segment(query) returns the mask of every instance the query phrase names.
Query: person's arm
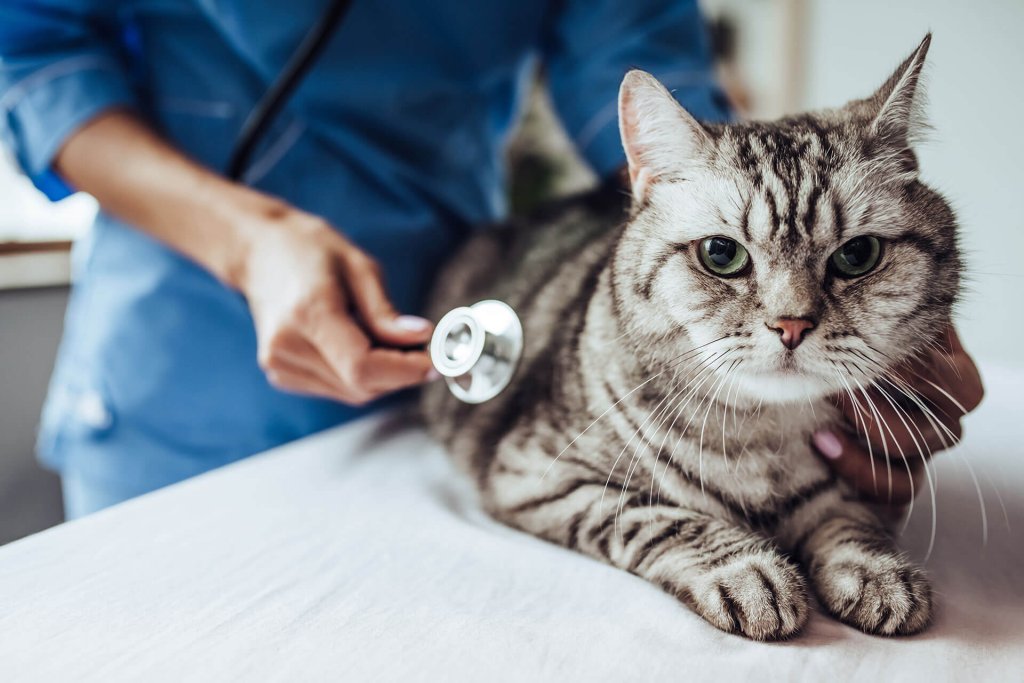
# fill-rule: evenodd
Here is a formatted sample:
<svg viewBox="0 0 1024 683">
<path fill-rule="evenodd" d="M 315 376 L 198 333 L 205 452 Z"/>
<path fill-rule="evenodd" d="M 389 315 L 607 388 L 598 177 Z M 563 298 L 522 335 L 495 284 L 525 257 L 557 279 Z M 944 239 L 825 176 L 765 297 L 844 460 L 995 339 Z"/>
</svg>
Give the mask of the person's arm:
<svg viewBox="0 0 1024 683">
<path fill-rule="evenodd" d="M 723 121 L 731 117 L 727 103 L 715 80 L 706 27 L 696 0 L 568 0 L 555 4 L 561 9 L 549 19 L 542 48 L 548 84 L 555 109 L 578 150 L 600 178 L 607 178 L 625 168 L 626 161 L 619 134 L 617 115 L 618 90 L 624 75 L 632 68 L 640 68 L 656 76 L 697 119 L 705 121 Z"/>
<path fill-rule="evenodd" d="M 360 404 L 392 391 L 424 382 L 431 367 L 429 358 L 423 350 L 404 351 L 400 348 L 425 344 L 432 328 L 427 320 L 399 314 L 391 307 L 376 263 L 324 221 L 276 199 L 229 181 L 187 159 L 125 110 L 104 112 L 74 132 L 55 154 L 54 167 L 65 180 L 96 197 L 102 207 L 195 261 L 245 297 L 252 312 L 258 337 L 259 361 L 273 383 L 283 389 Z"/>
<path fill-rule="evenodd" d="M 118 45 L 118 0 L 4 0 L 0 5 L 0 137 L 24 172 L 53 199 L 68 194 L 67 183 L 96 196 L 103 208 L 188 256 L 246 297 L 256 324 L 261 364 L 274 384 L 286 389 L 359 404 L 387 392 L 421 382 L 431 368 L 426 352 L 383 348 L 422 345 L 430 335 L 430 324 L 422 319 L 397 316 L 384 293 L 376 264 L 321 220 L 280 201 L 226 181 L 184 157 L 129 114 L 135 107 L 135 94 Z"/>
</svg>

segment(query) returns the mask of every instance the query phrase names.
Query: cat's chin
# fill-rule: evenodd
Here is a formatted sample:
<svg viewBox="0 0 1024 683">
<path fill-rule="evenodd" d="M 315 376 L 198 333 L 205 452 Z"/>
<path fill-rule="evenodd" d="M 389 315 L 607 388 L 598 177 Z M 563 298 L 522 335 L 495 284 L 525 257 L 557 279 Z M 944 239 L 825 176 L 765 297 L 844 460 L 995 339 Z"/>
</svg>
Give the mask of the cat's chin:
<svg viewBox="0 0 1024 683">
<path fill-rule="evenodd" d="M 775 404 L 802 402 L 821 398 L 836 391 L 824 378 L 814 375 L 788 371 L 764 371 L 744 373 L 737 378 L 733 395 L 742 400 Z"/>
</svg>

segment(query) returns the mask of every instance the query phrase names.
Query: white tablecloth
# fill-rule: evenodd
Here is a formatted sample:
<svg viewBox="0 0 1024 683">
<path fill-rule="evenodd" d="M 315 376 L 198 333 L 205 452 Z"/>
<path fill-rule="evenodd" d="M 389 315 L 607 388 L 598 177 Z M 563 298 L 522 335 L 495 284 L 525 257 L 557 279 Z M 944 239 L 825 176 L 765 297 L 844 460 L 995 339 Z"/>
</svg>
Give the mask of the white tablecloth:
<svg viewBox="0 0 1024 683">
<path fill-rule="evenodd" d="M 716 631 L 662 592 L 635 577 L 497 525 L 477 510 L 473 494 L 420 429 L 406 427 L 396 415 L 380 416 L 328 432 L 0 548 L 0 680 L 497 680 L 1024 680 L 1024 413 L 1020 408 L 1024 374 L 988 369 L 989 397 L 967 424 L 967 441 L 957 452 L 938 458 L 937 537 L 929 564 L 940 609 L 934 627 L 916 638 L 872 638 L 816 614 L 800 639 L 762 645 Z M 903 542 L 919 558 L 927 545 L 932 514 L 926 497 L 920 499 Z M 987 514 L 987 543 L 977 491 L 964 462 L 976 471 Z"/>
</svg>

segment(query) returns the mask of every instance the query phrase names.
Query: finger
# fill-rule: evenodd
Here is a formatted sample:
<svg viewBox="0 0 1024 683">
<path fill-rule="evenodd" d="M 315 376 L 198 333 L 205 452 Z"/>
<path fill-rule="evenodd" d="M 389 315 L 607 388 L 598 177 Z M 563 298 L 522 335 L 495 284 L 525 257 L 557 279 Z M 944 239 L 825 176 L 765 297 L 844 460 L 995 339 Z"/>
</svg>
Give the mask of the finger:
<svg viewBox="0 0 1024 683">
<path fill-rule="evenodd" d="M 363 372 L 365 379 L 365 387 L 372 391 L 383 392 L 390 392 L 419 385 L 431 379 L 434 371 L 428 353 L 421 351 L 402 351 L 378 348 L 370 351 L 363 362 Z"/>
<path fill-rule="evenodd" d="M 876 456 L 899 457 L 906 459 L 925 457 L 952 444 L 952 440 L 946 430 L 950 430 L 949 426 L 935 418 L 930 418 L 918 409 L 901 404 L 891 391 L 881 392 L 875 389 L 870 389 L 853 401 L 848 398 L 841 403 L 841 410 L 854 431 L 870 444 L 872 453 Z M 959 421 L 953 421 L 955 433 L 959 431 Z"/>
<path fill-rule="evenodd" d="M 301 367 L 308 373 L 315 375 L 324 383 L 331 386 L 338 392 L 344 392 L 343 386 L 316 348 L 294 328 L 283 328 L 274 331 L 260 342 L 259 357 L 261 367 L 268 373 L 272 370 L 280 370 L 284 365 Z"/>
<path fill-rule="evenodd" d="M 345 393 L 346 389 L 342 383 L 315 346 L 305 338 L 300 338 L 290 346 L 279 351 L 279 361 L 294 366 L 313 376 L 340 394 Z"/>
<path fill-rule="evenodd" d="M 400 315 L 394 308 L 386 292 L 379 266 L 374 261 L 354 248 L 343 256 L 345 282 L 354 304 L 362 320 L 370 330 L 375 340 L 394 346 L 407 346 L 422 345 L 429 340 L 432 330 L 432 324 L 427 319 L 409 315 Z"/>
<path fill-rule="evenodd" d="M 348 392 L 355 392 L 362 397 L 370 398 L 395 390 L 423 383 L 432 369 L 428 354 L 424 352 L 405 352 L 392 349 L 371 348 L 369 340 L 353 320 L 342 313 L 336 311 L 332 314 L 322 316 L 309 330 L 310 340 L 318 349 L 323 358 Z"/>
<path fill-rule="evenodd" d="M 282 391 L 289 393 L 333 400 L 348 403 L 352 402 L 346 392 L 340 391 L 334 386 L 324 381 L 301 366 L 283 363 L 266 371 L 267 378 L 274 387 Z"/>
<path fill-rule="evenodd" d="M 979 370 L 972 359 L 963 348 L 954 330 L 950 327 L 946 334 L 950 353 L 934 350 L 931 355 L 931 376 L 925 384 L 932 393 L 932 400 L 941 406 L 945 402 L 952 405 L 950 410 L 955 408 L 957 415 L 962 415 L 975 409 L 984 397 L 984 389 Z"/>
<path fill-rule="evenodd" d="M 951 357 L 933 349 L 928 351 L 924 358 L 906 363 L 893 371 L 890 378 L 886 378 L 886 385 L 895 394 L 908 397 L 907 402 L 930 411 L 934 414 L 949 419 L 959 419 L 971 409 L 963 403 L 966 399 L 969 403 L 969 395 L 973 390 L 961 381 L 960 358 Z"/>
<path fill-rule="evenodd" d="M 951 354 L 962 353 L 967 354 L 959 337 L 954 325 L 952 323 L 948 323 L 945 327 L 942 334 L 942 338 L 945 342 Z"/>
<path fill-rule="evenodd" d="M 961 416 L 977 407 L 983 398 L 984 390 L 979 371 L 971 358 L 964 349 L 954 328 L 949 324 L 940 336 L 937 348 L 931 348 L 923 359 L 919 359 L 899 369 L 903 379 L 935 406 L 951 415 Z"/>
<path fill-rule="evenodd" d="M 905 462 L 891 463 L 887 466 L 885 461 L 874 460 L 859 442 L 841 430 L 818 431 L 811 437 L 814 448 L 841 478 L 847 482 L 863 497 L 874 502 L 902 505 L 910 501 L 918 488 L 915 475 L 923 466 L 922 461 L 910 466 Z"/>
</svg>

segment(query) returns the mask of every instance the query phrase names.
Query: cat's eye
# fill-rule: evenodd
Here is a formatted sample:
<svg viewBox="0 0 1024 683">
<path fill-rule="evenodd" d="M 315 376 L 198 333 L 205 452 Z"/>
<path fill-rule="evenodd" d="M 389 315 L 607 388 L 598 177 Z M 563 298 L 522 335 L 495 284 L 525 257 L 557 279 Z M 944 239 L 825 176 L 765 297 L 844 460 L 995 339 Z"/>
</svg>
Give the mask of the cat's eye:
<svg viewBox="0 0 1024 683">
<path fill-rule="evenodd" d="M 850 278 L 865 275 L 875 267 L 879 260 L 881 252 L 881 245 L 879 240 L 872 236 L 859 236 L 848 241 L 833 253 L 830 258 L 830 265 L 834 272 L 841 276 Z"/>
<path fill-rule="evenodd" d="M 707 269 L 716 275 L 723 277 L 732 277 L 742 274 L 748 266 L 750 259 L 747 251 L 741 244 L 729 238 L 718 236 L 703 239 L 699 246 L 699 256 L 702 263 Z"/>
</svg>

